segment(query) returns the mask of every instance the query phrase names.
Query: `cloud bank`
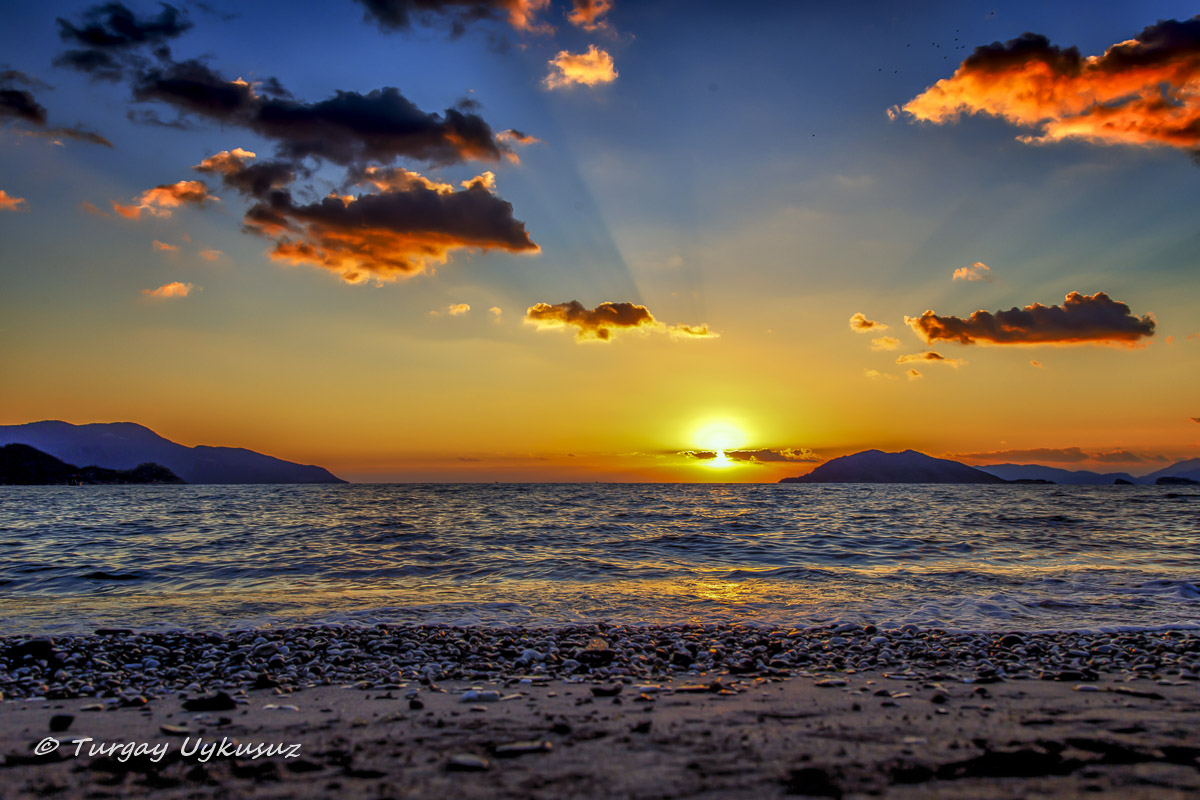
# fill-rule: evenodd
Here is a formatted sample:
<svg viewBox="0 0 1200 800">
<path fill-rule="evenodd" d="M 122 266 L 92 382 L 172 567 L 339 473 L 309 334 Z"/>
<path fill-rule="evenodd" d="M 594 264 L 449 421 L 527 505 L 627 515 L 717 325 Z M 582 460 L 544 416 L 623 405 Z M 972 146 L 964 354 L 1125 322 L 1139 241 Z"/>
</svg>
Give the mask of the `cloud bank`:
<svg viewBox="0 0 1200 800">
<path fill-rule="evenodd" d="M 678 340 L 716 338 L 720 335 L 711 330 L 707 325 L 665 325 L 654 318 L 646 306 L 627 302 L 605 302 L 589 310 L 578 301 L 573 300 L 556 304 L 538 303 L 528 308 L 524 320 L 541 330 L 576 327 L 576 341 L 610 341 L 616 332 L 634 330 L 667 332 L 672 339 Z"/>
</svg>

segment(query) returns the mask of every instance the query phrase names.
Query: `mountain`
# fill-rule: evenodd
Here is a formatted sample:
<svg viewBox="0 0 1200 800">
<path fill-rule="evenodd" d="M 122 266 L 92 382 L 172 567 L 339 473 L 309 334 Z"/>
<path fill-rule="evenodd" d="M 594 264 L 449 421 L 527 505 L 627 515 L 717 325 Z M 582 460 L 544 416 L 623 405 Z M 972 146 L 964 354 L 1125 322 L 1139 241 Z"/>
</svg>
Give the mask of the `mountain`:
<svg viewBox="0 0 1200 800">
<path fill-rule="evenodd" d="M 126 484 L 182 484 L 183 480 L 158 464 L 144 463 L 131 470 L 112 470 L 94 466 L 78 467 L 64 462 L 50 455 L 24 444 L 9 444 L 0 447 L 0 485 Z"/>
<path fill-rule="evenodd" d="M 1112 485 L 1119 479 L 1137 484 L 1146 482 L 1125 472 L 1099 473 L 1083 470 L 1074 471 L 1034 464 L 1016 464 L 1006 463 L 1002 464 L 981 466 L 978 469 L 1009 481 L 1024 479 L 1036 479 L 1047 480 L 1063 485 Z"/>
<path fill-rule="evenodd" d="M 1152 483 L 1161 477 L 1182 477 L 1200 481 L 1200 458 L 1181 461 L 1145 476 L 1142 480 Z"/>
<path fill-rule="evenodd" d="M 162 465 L 188 483 L 340 483 L 345 482 L 320 467 L 297 464 L 241 448 L 200 446 L 188 447 L 163 438 L 146 427 L 132 423 L 102 423 L 75 425 L 59 421 L 44 421 L 20 425 L 0 426 L 0 444 L 26 444 L 71 464 L 93 464 L 113 470 L 128 470 L 148 462 Z"/>
<path fill-rule="evenodd" d="M 886 453 L 876 449 L 836 458 L 823 464 L 806 475 L 781 479 L 780 483 L 903 483 L 1003 484 L 1005 480 L 996 476 L 951 460 L 939 459 L 911 450 L 898 453 Z"/>
</svg>

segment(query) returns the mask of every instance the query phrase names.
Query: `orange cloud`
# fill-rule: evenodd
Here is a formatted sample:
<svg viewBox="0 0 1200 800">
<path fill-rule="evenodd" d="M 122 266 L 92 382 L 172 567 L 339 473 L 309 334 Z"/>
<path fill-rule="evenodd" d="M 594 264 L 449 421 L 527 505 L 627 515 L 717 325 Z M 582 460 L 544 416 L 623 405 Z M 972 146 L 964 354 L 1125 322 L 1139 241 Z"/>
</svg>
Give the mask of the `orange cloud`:
<svg viewBox="0 0 1200 800">
<path fill-rule="evenodd" d="M 590 32 L 607 27 L 607 23 L 601 18 L 612 9 L 612 0 L 573 0 L 573 7 L 566 17 L 573 25 Z"/>
<path fill-rule="evenodd" d="M 1042 363 L 1036 360 L 1030 360 L 1030 365 L 1036 368 L 1043 368 L 1044 366 Z"/>
<path fill-rule="evenodd" d="M 4 190 L 0 190 L 0 211 L 17 211 L 26 202 L 24 198 L 13 197 L 7 194 Z"/>
<path fill-rule="evenodd" d="M 573 54 L 567 51 L 561 51 L 548 62 L 551 70 L 544 80 L 546 88 L 553 89 L 575 85 L 593 86 L 612 82 L 620 75 L 615 69 L 611 54 L 591 44 L 585 53 Z"/>
<path fill-rule="evenodd" d="M 897 349 L 901 343 L 900 339 L 890 336 L 884 336 L 878 338 L 872 339 L 871 349 L 875 351 L 889 351 Z"/>
<path fill-rule="evenodd" d="M 365 19 L 373 19 L 383 30 L 401 30 L 411 27 L 414 17 L 421 22 L 427 23 L 440 16 L 452 22 L 455 31 L 460 31 L 472 22 L 489 19 L 499 19 L 503 15 L 514 29 L 523 32 L 548 32 L 553 29 L 537 22 L 537 14 L 549 6 L 551 0 L 415 0 L 357 0 L 365 8 Z"/>
<path fill-rule="evenodd" d="M 174 209 L 187 203 L 200 206 L 209 201 L 217 201 L 215 197 L 209 194 L 207 186 L 201 181 L 187 180 L 171 184 L 159 185 L 142 193 L 135 204 L 123 205 L 113 202 L 113 209 L 119 214 L 129 219 L 139 219 L 143 212 L 156 217 L 170 217 Z"/>
<path fill-rule="evenodd" d="M 588 309 L 575 300 L 557 304 L 538 303 L 527 309 L 525 320 L 541 329 L 557 328 L 572 326 L 577 328 L 576 337 L 579 341 L 590 340 L 609 341 L 614 330 L 627 330 L 656 327 L 660 325 L 645 306 L 624 302 L 604 302 L 593 309 Z"/>
<path fill-rule="evenodd" d="M 163 285 L 155 289 L 150 289 L 142 290 L 142 293 L 151 297 L 164 299 L 169 298 L 186 297 L 192 292 L 195 287 L 190 283 L 172 282 Z"/>
<path fill-rule="evenodd" d="M 952 77 L 941 80 L 904 105 L 902 110 L 915 119 L 940 124 L 957 121 L 963 114 L 987 114 L 1017 125 L 1036 129 L 1036 134 L 1019 137 L 1022 142 L 1039 144 L 1074 138 L 1099 144 L 1154 145 L 1195 150 L 1200 144 L 1200 16 L 1185 21 L 1163 20 L 1143 30 L 1136 38 L 1112 45 L 1102 55 L 1083 57 L 1076 48 L 1053 47 L 1045 36 L 1028 33 L 1002 44 L 998 42 L 977 48 L 958 68 Z"/>
<path fill-rule="evenodd" d="M 459 316 L 467 314 L 471 310 L 470 304 L 462 303 L 448 305 L 448 312 L 450 316 Z"/>
<path fill-rule="evenodd" d="M 238 147 L 231 151 L 226 150 L 204 159 L 193 168 L 199 171 L 223 174 L 231 174 L 243 170 L 246 166 L 246 161 L 257 157 L 254 152 Z"/>
<path fill-rule="evenodd" d="M 894 376 L 882 373 L 874 369 L 866 369 L 863 373 L 866 378 L 874 380 L 877 379 L 886 379 L 890 380 L 894 379 Z"/>
<path fill-rule="evenodd" d="M 994 279 L 989 267 L 985 264 L 981 262 L 974 262 L 972 265 L 959 268 L 954 271 L 952 279 L 956 281 L 960 280 L 965 281 L 974 282 L 979 281 L 990 282 Z"/>
<path fill-rule="evenodd" d="M 860 333 L 866 333 L 872 331 L 879 331 L 886 330 L 889 326 L 879 322 L 867 319 L 863 313 L 859 312 L 852 315 L 849 322 L 851 330 Z"/>
<path fill-rule="evenodd" d="M 502 308 L 494 306 L 489 309 L 489 312 L 495 316 L 495 317 L 499 317 L 502 313 Z"/>
<path fill-rule="evenodd" d="M 1154 335 L 1156 323 L 1151 315 L 1133 316 L 1128 305 L 1111 300 L 1103 291 L 1090 296 L 1071 291 L 1062 306 L 1045 306 L 1037 303 L 994 313 L 980 310 L 965 319 L 953 316 L 939 316 L 929 309 L 919 317 L 905 317 L 905 322 L 928 343 L 940 340 L 971 344 L 982 342 L 994 344 L 1056 344 L 1097 343 L 1134 345 L 1142 339 Z"/>
<path fill-rule="evenodd" d="M 910 381 L 919 379 L 923 377 L 921 372 L 915 369 L 911 368 L 906 373 Z"/>
<path fill-rule="evenodd" d="M 175 252 L 179 250 L 178 245 L 173 245 L 156 240 L 153 240 L 152 245 L 155 250 L 166 252 Z"/>
<path fill-rule="evenodd" d="M 942 364 L 956 368 L 965 362 L 960 359 L 948 358 L 934 351 L 926 351 L 918 354 L 907 354 L 899 356 L 896 360 L 897 364 L 920 362 L 938 364 Z"/>
<path fill-rule="evenodd" d="M 329 196 L 317 203 L 296 205 L 289 191 L 277 190 L 248 210 L 244 221 L 247 229 L 276 240 L 270 258 L 293 264 L 306 264 L 328 269 L 350 284 L 372 279 L 389 281 L 418 274 L 448 261 L 459 250 L 502 251 L 516 253 L 540 253 L 540 248 L 529 237 L 523 224 L 512 217 L 512 206 L 489 191 L 488 181 L 478 177 L 466 189 L 448 192 L 411 180 L 406 188 L 356 196 Z"/>
<path fill-rule="evenodd" d="M 202 258 L 209 261 L 216 261 L 224 258 L 225 254 L 217 249 L 210 248 L 199 251 L 198 255 Z"/>
</svg>

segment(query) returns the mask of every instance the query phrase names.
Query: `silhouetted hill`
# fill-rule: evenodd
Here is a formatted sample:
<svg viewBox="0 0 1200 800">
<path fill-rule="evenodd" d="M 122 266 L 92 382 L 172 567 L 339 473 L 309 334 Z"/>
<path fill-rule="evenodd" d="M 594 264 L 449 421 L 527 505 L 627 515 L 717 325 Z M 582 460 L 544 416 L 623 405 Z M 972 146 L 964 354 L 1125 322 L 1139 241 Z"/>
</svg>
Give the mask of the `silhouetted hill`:
<svg viewBox="0 0 1200 800">
<path fill-rule="evenodd" d="M 1139 479 L 1127 473 L 1121 472 L 1103 474 L 1084 470 L 1074 471 L 1035 464 L 1005 464 L 979 466 L 978 469 L 1009 481 L 1028 479 L 1048 480 L 1063 485 L 1113 485 L 1118 479 L 1133 483 L 1141 483 Z"/>
<path fill-rule="evenodd" d="M 1147 482 L 1156 482 L 1159 477 L 1181 477 L 1200 481 L 1200 458 L 1181 461 L 1149 474 L 1142 479 Z"/>
<path fill-rule="evenodd" d="M 321 467 L 297 464 L 241 448 L 200 446 L 189 447 L 175 443 L 140 425 L 132 423 L 102 423 L 75 425 L 59 421 L 44 421 L 20 425 L 0 426 L 0 444 L 17 443 L 28 445 L 69 463 L 95 464 L 108 469 L 127 470 L 148 462 L 161 464 L 188 483 L 340 483 L 344 482 Z"/>
<path fill-rule="evenodd" d="M 870 450 L 830 460 L 804 476 L 785 478 L 780 483 L 911 483 L 998 484 L 1007 483 L 1002 478 L 951 460 L 939 459 L 911 450 L 898 453 L 888 453 L 877 450 Z"/>
<path fill-rule="evenodd" d="M 164 467 L 153 463 L 143 463 L 131 470 L 113 470 L 95 466 L 77 467 L 25 444 L 9 444 L 0 447 L 0 485 L 117 484 L 183 484 L 183 480 Z"/>
<path fill-rule="evenodd" d="M 1156 479 L 1155 484 L 1162 486 L 1189 486 L 1200 485 L 1200 480 L 1185 477 L 1175 476 L 1161 476 Z"/>
</svg>

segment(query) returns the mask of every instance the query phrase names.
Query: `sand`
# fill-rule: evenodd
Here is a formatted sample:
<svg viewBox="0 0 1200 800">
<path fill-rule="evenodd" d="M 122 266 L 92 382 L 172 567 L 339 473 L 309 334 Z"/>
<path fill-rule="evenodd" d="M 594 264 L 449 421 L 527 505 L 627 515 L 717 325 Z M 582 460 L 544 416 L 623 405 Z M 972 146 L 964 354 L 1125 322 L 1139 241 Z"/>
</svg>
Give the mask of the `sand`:
<svg viewBox="0 0 1200 800">
<path fill-rule="evenodd" d="M 211 797 L 340 798 L 782 797 L 993 798 L 1053 797 L 1192 798 L 1200 795 L 1200 683 L 1102 675 L 1091 683 L 1029 679 L 986 683 L 894 679 L 875 671 L 829 676 L 770 678 L 729 675 L 680 676 L 642 692 L 637 682 L 548 680 L 398 685 L 386 690 L 335 686 L 246 692 L 232 711 L 186 712 L 179 694 L 162 695 L 141 706 L 99 702 L 93 698 L 7 701 L 0 706 L 0 796 L 207 798 Z M 249 748 L 287 748 L 258 758 L 205 755 L 205 748 L 223 742 Z M 161 755 L 89 755 L 88 747 L 158 747 Z M 32 747 L 49 736 L 62 742 L 52 754 L 36 757 Z M 594 696 L 593 687 L 608 692 L 620 685 L 617 697 Z M 71 717 L 67 730 L 51 733 L 52 718 L 63 725 Z M 414 691 L 420 708 L 410 708 Z"/>
</svg>

